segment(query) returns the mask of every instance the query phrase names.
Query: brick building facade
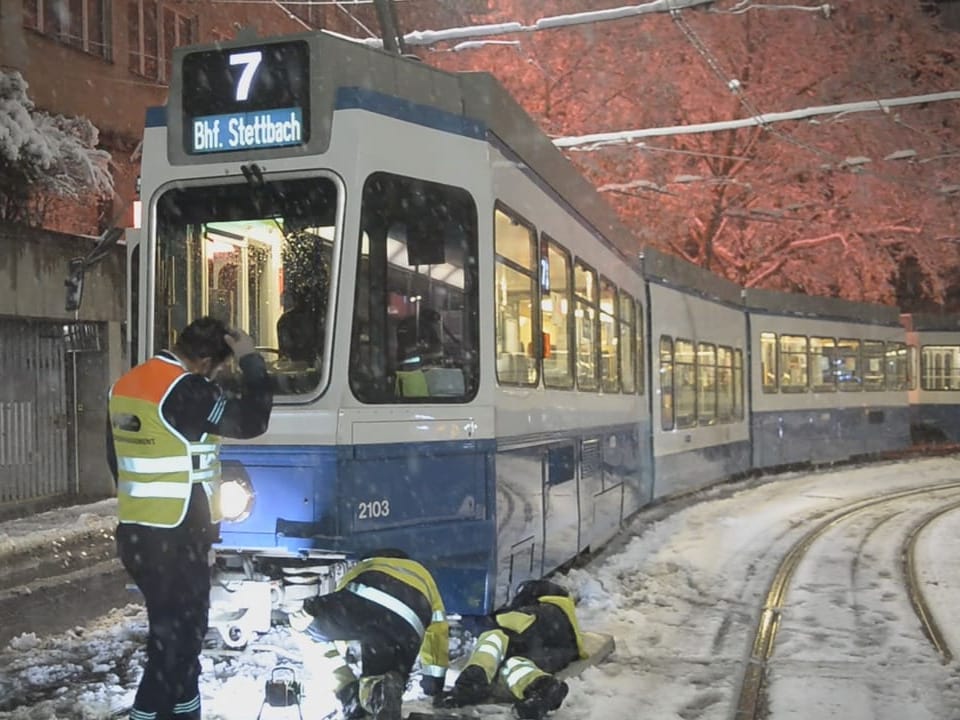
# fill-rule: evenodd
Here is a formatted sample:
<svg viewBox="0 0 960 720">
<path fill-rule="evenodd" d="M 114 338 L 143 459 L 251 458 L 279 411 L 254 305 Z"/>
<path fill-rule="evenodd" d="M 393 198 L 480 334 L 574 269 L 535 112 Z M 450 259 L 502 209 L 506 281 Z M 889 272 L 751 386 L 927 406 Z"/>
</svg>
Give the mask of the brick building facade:
<svg viewBox="0 0 960 720">
<path fill-rule="evenodd" d="M 121 217 L 133 200 L 139 160 L 138 153 L 146 107 L 164 104 L 171 69 L 170 62 L 172 47 L 231 39 L 242 29 L 264 36 L 302 32 L 313 27 L 351 33 L 362 27 L 377 29 L 376 14 L 372 5 L 351 5 L 349 14 L 331 4 L 311 5 L 300 2 L 285 5 L 281 2 L 249 3 L 226 0 L 1 0 L 0 5 L 0 70 L 18 70 L 29 84 L 29 95 L 40 111 L 87 118 L 99 129 L 101 147 L 111 153 L 117 198 L 109 205 L 56 202 L 45 224 L 48 228 L 69 233 L 99 234 L 114 217 Z"/>
</svg>

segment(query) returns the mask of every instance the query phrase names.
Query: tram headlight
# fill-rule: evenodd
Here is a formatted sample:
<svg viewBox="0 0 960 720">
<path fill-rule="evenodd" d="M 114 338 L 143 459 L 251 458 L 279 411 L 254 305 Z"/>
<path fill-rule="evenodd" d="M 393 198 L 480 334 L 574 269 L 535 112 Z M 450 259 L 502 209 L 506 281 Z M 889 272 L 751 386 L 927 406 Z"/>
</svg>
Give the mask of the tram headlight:
<svg viewBox="0 0 960 720">
<path fill-rule="evenodd" d="M 222 483 L 220 491 L 221 512 L 225 520 L 236 522 L 242 521 L 249 516 L 253 506 L 254 496 L 252 489 L 249 485 L 237 480 L 229 480 Z"/>
<path fill-rule="evenodd" d="M 251 513 L 254 505 L 255 495 L 252 484 L 243 466 L 239 463 L 226 461 L 222 466 L 222 479 L 220 487 L 220 507 L 223 518 L 228 521 L 237 522 L 245 520 Z"/>
</svg>

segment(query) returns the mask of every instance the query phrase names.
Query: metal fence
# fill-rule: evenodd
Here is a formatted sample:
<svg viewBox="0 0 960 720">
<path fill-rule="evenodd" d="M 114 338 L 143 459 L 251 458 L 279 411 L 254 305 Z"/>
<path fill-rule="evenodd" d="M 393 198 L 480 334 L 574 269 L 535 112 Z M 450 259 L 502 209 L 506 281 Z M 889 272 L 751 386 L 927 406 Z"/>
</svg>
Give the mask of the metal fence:
<svg viewBox="0 0 960 720">
<path fill-rule="evenodd" d="M 89 350 L 100 351 L 100 326 L 88 323 L 65 323 L 37 320 L 0 318 L 0 506 L 65 495 L 74 491 L 76 469 L 71 459 L 73 422 L 75 403 L 71 353 Z"/>
</svg>

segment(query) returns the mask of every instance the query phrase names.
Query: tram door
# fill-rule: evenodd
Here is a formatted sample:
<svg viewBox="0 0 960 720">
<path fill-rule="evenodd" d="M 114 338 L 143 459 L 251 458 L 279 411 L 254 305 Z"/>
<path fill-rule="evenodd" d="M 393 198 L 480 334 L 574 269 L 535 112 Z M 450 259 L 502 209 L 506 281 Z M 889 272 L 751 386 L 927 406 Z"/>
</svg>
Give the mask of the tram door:
<svg viewBox="0 0 960 720">
<path fill-rule="evenodd" d="M 555 569 L 578 553 L 580 540 L 579 536 L 580 514 L 576 454 L 576 447 L 571 441 L 548 447 L 542 458 L 543 506 L 544 537 L 543 552 L 543 570 L 545 574 Z"/>
</svg>

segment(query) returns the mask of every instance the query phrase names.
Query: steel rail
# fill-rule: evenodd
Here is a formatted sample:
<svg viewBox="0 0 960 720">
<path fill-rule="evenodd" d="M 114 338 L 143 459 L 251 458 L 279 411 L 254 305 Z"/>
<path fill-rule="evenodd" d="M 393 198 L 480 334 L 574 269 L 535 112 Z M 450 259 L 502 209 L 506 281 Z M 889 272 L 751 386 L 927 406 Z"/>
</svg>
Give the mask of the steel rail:
<svg viewBox="0 0 960 720">
<path fill-rule="evenodd" d="M 902 498 L 942 491 L 960 489 L 960 481 L 955 481 L 895 492 L 857 502 L 835 513 L 809 531 L 791 547 L 782 560 L 771 582 L 758 623 L 734 716 L 735 720 L 757 720 L 764 705 L 763 695 L 768 661 L 772 655 L 790 582 L 797 568 L 813 543 L 828 530 L 855 514 L 878 505 Z"/>
<path fill-rule="evenodd" d="M 953 654 L 933 616 L 920 585 L 915 557 L 917 543 L 921 532 L 941 516 L 960 508 L 960 501 L 949 504 L 926 516 L 911 529 L 907 537 L 905 550 L 902 554 L 902 568 L 908 591 L 908 596 L 925 634 L 940 655 L 943 664 L 949 663 L 953 658 Z"/>
</svg>

